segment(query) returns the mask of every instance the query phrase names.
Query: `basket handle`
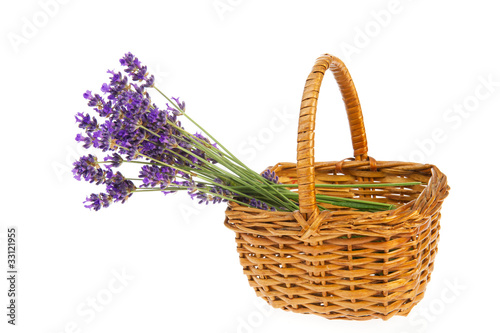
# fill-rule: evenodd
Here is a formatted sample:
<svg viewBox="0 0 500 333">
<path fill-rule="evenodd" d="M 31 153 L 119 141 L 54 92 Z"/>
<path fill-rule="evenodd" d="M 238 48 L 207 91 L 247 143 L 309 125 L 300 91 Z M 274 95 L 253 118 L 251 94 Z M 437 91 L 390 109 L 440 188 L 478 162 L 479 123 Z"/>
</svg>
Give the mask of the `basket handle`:
<svg viewBox="0 0 500 333">
<path fill-rule="evenodd" d="M 332 71 L 339 87 L 343 98 L 348 117 L 355 160 L 367 160 L 367 143 L 361 107 L 359 101 L 358 96 L 350 75 L 344 63 L 338 58 L 328 54 L 325 54 L 317 59 L 306 81 L 301 104 L 298 132 L 297 145 L 297 172 L 298 182 L 299 204 L 300 211 L 307 219 L 313 215 L 317 216 L 319 210 L 316 204 L 315 188 L 314 149 L 314 134 L 318 96 L 323 77 L 328 68 Z"/>
</svg>

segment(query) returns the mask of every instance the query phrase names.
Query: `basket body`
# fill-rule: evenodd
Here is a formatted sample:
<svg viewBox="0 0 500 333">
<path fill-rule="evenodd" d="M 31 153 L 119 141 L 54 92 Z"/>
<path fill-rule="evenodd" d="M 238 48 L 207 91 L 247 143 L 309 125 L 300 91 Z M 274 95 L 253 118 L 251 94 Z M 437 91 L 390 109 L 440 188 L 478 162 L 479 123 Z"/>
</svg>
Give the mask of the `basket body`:
<svg viewBox="0 0 500 333">
<path fill-rule="evenodd" d="M 374 188 L 336 190 L 330 195 L 352 197 L 360 197 L 401 205 L 395 210 L 375 213 L 355 211 L 341 207 L 331 209 L 324 218 L 320 227 L 308 236 L 295 213 L 264 211 L 231 203 L 226 212 L 225 225 L 236 233 L 237 250 L 243 270 L 255 292 L 273 307 L 300 313 L 319 315 L 329 319 L 343 319 L 364 320 L 376 318 L 387 319 L 395 315 L 406 315 L 422 298 L 433 269 L 439 237 L 440 206 L 448 191 L 447 179 L 435 166 L 398 162 L 378 162 L 377 171 L 371 171 L 368 162 L 345 162 L 342 171 L 338 171 L 338 162 L 315 164 L 317 182 L 323 183 L 354 183 L 361 175 L 373 180 Z M 282 183 L 297 183 L 296 164 L 277 164 L 273 169 L 279 176 Z M 423 182 L 419 186 L 391 188 L 376 188 L 376 182 L 402 182 L 415 180 Z"/>
</svg>

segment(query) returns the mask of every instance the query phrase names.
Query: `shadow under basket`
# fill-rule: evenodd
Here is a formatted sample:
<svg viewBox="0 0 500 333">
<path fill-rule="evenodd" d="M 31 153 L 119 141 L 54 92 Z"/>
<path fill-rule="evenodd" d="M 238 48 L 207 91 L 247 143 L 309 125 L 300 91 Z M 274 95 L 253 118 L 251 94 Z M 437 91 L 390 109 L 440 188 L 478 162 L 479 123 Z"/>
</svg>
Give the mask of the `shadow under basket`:
<svg viewBox="0 0 500 333">
<path fill-rule="evenodd" d="M 299 210 L 294 212 L 266 211 L 232 203 L 227 205 L 225 225 L 236 233 L 237 250 L 243 270 L 255 292 L 273 307 L 298 313 L 319 315 L 329 319 L 365 320 L 379 318 L 386 320 L 396 315 L 406 316 L 423 297 L 434 267 L 440 228 L 440 209 L 449 189 L 445 175 L 434 165 L 407 162 L 377 161 L 367 155 L 367 145 L 363 119 L 356 91 L 345 65 L 338 58 L 324 54 L 317 61 L 307 80 L 302 101 L 298 132 L 297 163 L 280 163 L 268 169 L 277 173 L 281 184 L 298 184 L 298 188 L 289 188 L 299 192 Z M 327 69 L 332 71 L 340 88 L 348 115 L 355 158 L 334 162 L 314 162 L 314 128 L 317 100 L 322 79 Z M 397 207 L 392 210 L 377 212 L 360 211 L 350 208 L 321 204 L 322 211 L 316 203 L 316 194 L 388 203 Z M 359 184 L 369 187 L 332 188 L 316 187 L 315 184 Z M 386 187 L 379 184 L 421 182 L 417 185 Z"/>
</svg>

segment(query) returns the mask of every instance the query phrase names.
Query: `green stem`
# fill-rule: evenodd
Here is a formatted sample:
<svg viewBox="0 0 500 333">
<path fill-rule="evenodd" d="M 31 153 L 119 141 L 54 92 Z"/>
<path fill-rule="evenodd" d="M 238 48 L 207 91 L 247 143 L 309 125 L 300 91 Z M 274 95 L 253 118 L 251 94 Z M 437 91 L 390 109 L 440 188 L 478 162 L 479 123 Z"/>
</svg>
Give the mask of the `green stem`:
<svg viewBox="0 0 500 333">
<path fill-rule="evenodd" d="M 316 184 L 315 187 L 318 188 L 362 188 L 385 187 L 408 186 L 421 185 L 421 182 L 408 182 L 406 183 L 381 183 L 359 184 Z M 273 187 L 294 188 L 298 187 L 298 184 L 274 184 Z"/>
</svg>

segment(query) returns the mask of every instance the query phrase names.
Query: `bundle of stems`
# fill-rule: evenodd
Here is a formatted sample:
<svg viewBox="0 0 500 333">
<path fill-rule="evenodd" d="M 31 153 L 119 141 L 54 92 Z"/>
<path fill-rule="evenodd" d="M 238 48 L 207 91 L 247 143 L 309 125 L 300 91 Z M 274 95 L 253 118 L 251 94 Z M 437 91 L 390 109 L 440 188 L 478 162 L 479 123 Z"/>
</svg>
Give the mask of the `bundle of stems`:
<svg viewBox="0 0 500 333">
<path fill-rule="evenodd" d="M 100 123 L 88 114 L 78 113 L 76 119 L 78 127 L 85 131 L 77 135 L 76 140 L 86 148 L 94 148 L 109 154 L 101 160 L 91 154 L 82 157 L 74 163 L 73 173 L 76 179 L 106 185 L 106 192 L 91 195 L 84 201 L 85 207 L 97 210 L 114 202 L 125 202 L 133 193 L 158 191 L 166 194 L 184 191 L 201 204 L 216 203 L 231 201 L 246 206 L 266 210 L 293 211 L 298 210 L 298 193 L 294 190 L 295 184 L 280 184 L 279 179 L 274 172 L 266 171 L 262 175 L 250 169 L 186 112 L 185 102 L 181 102 L 179 98 L 168 97 L 154 83 L 154 78 L 134 55 L 128 53 L 119 61 L 125 68 L 125 73 L 110 71 L 110 82 L 102 85 L 101 90 L 104 96 L 87 91 L 84 96 L 88 103 L 104 121 Z M 366 211 L 378 211 L 394 209 L 392 204 L 317 194 L 316 198 L 320 209 L 325 209 L 321 204 L 340 206 Z M 140 164 L 139 177 L 129 178 L 114 170 L 124 163 Z M 161 109 L 152 102 L 149 92 L 151 88 L 166 99 L 166 108 Z M 352 187 L 356 188 L 373 187 L 373 184 L 321 184 L 316 187 L 335 188 Z M 202 132 L 191 133 L 185 130 L 180 121 L 183 116 Z M 408 186 L 420 184 L 419 182 L 406 183 L 377 183 L 376 186 Z"/>
</svg>

